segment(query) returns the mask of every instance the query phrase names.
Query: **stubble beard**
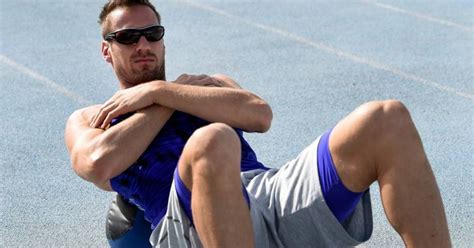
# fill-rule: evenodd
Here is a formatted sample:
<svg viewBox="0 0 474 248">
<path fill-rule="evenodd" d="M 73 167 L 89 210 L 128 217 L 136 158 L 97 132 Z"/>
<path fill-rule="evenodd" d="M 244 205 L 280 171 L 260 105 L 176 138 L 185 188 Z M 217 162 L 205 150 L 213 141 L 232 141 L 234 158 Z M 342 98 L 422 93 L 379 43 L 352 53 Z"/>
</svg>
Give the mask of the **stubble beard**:
<svg viewBox="0 0 474 248">
<path fill-rule="evenodd" d="M 156 64 L 153 68 L 146 68 L 146 70 L 142 69 L 141 70 L 135 69 L 132 68 L 131 71 L 127 71 L 122 67 L 118 69 L 118 73 L 123 76 L 126 82 L 132 85 L 137 85 L 143 83 L 152 81 L 157 80 L 166 80 L 165 69 L 165 61 L 163 57 L 161 65 Z"/>
</svg>

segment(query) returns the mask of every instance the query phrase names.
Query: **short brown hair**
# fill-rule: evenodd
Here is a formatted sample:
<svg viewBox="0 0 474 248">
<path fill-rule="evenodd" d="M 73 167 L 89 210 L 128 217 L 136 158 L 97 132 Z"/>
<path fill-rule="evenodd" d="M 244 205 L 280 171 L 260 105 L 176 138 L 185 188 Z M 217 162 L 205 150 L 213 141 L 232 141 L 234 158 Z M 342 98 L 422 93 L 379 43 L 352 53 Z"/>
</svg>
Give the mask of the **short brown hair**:
<svg viewBox="0 0 474 248">
<path fill-rule="evenodd" d="M 161 17 L 160 15 L 152 3 L 151 4 L 149 0 L 109 0 L 103 7 L 101 12 L 99 16 L 99 20 L 98 23 L 103 26 L 102 27 L 102 36 L 105 37 L 105 35 L 109 32 L 109 28 L 107 24 L 103 24 L 106 23 L 107 16 L 114 10 L 118 8 L 134 6 L 139 5 L 144 5 L 149 7 L 155 14 L 159 22 L 161 23 Z"/>
</svg>

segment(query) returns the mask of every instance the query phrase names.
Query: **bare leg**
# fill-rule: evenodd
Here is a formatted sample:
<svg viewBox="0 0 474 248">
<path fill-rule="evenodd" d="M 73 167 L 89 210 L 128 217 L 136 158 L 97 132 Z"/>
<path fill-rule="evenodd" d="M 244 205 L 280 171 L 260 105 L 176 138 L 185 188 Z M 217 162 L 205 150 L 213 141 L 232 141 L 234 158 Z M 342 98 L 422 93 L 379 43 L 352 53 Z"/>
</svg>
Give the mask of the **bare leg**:
<svg viewBox="0 0 474 248">
<path fill-rule="evenodd" d="M 253 233 L 248 206 L 243 196 L 240 175 L 241 148 L 239 138 L 233 129 L 224 124 L 215 123 L 197 130 L 188 141 L 179 162 L 179 174 L 184 183 L 192 192 L 192 198 L 191 202 L 194 222 L 201 241 L 205 247 L 254 247 Z"/>
<path fill-rule="evenodd" d="M 390 223 L 400 235 L 407 247 L 451 247 L 447 222 L 440 193 L 417 131 L 406 108 L 399 101 L 386 101 L 364 104 L 335 126 L 329 144 L 338 174 L 346 187 L 350 190 L 356 192 L 361 192 L 367 189 L 376 179 L 380 186 L 381 197 L 386 215 Z"/>
</svg>

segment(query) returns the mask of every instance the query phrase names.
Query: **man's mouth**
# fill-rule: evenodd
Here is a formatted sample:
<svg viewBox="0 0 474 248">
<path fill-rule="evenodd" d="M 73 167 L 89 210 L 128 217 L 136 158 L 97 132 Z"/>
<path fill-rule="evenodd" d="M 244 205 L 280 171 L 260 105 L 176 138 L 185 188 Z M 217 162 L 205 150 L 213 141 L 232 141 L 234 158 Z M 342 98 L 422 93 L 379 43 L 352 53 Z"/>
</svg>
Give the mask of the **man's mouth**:
<svg viewBox="0 0 474 248">
<path fill-rule="evenodd" d="M 152 58 L 139 58 L 135 60 L 135 63 L 150 63 L 156 61 Z"/>
</svg>

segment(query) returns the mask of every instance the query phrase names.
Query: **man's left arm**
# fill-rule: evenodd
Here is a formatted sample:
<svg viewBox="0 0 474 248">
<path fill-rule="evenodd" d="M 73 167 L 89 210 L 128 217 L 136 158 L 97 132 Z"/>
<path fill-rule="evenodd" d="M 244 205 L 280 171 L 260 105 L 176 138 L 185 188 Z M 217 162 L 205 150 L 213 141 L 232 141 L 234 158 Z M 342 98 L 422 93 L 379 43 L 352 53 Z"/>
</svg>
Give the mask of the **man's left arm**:
<svg viewBox="0 0 474 248">
<path fill-rule="evenodd" d="M 267 102 L 255 94 L 247 90 L 242 89 L 237 83 L 228 77 L 223 75 L 213 75 L 212 78 L 222 82 L 224 87 L 202 87 L 184 84 L 172 83 L 162 83 L 157 85 L 156 96 L 157 104 L 191 114 L 211 122 L 220 122 L 225 123 L 235 128 L 239 128 L 251 132 L 266 132 L 270 127 L 272 116 L 272 112 L 270 107 Z"/>
<path fill-rule="evenodd" d="M 135 106 L 140 106 L 136 101 L 141 101 L 139 98 L 131 96 L 136 92 L 146 92 L 139 94 L 146 95 L 147 101 L 152 101 L 156 104 L 187 113 L 201 118 L 211 122 L 220 122 L 225 123 L 235 128 L 239 128 L 249 132 L 266 132 L 270 127 L 272 116 L 272 112 L 270 107 L 267 102 L 255 94 L 241 88 L 233 80 L 226 76 L 222 75 L 215 75 L 211 77 L 202 75 L 198 76 L 185 75 L 177 79 L 174 84 L 162 81 L 154 81 L 135 86 L 129 89 L 120 91 L 109 100 L 107 104 L 113 107 L 104 108 L 98 115 L 98 121 L 106 125 L 114 118 L 121 114 L 137 110 Z M 224 86 L 222 87 L 202 87 L 207 82 L 213 86 Z"/>
</svg>

